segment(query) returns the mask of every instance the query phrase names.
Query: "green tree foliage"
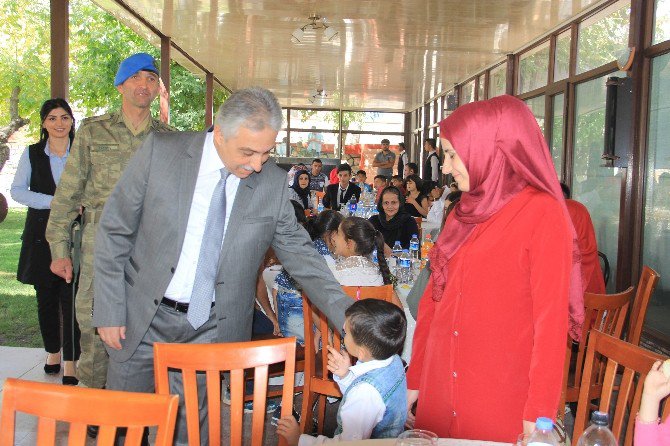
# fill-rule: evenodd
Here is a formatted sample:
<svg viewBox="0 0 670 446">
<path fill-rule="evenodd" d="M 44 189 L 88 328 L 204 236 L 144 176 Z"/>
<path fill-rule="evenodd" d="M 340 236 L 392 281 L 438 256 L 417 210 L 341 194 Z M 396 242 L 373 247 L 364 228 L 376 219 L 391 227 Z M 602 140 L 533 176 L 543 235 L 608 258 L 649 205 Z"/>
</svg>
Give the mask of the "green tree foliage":
<svg viewBox="0 0 670 446">
<path fill-rule="evenodd" d="M 159 51 L 129 28 L 89 0 L 70 0 L 70 101 L 72 106 L 85 116 L 98 114 L 120 107 L 121 99 L 113 84 L 113 79 L 119 64 L 128 55 L 138 52 L 146 52 L 158 57 Z M 12 89 L 18 85 L 21 89 L 19 100 L 19 114 L 30 119 L 29 134 L 36 138 L 39 127 L 39 108 L 44 100 L 50 97 L 50 59 L 49 0 L 1 0 L 0 5 L 0 21 L 4 24 L 0 29 L 0 126 L 9 123 L 8 102 Z M 172 61 L 171 66 L 171 125 L 181 130 L 201 130 L 204 124 L 205 82 Z M 222 102 L 226 96 L 223 91 L 215 91 L 215 104 Z M 153 111 L 157 113 L 159 105 L 156 100 Z"/>
</svg>

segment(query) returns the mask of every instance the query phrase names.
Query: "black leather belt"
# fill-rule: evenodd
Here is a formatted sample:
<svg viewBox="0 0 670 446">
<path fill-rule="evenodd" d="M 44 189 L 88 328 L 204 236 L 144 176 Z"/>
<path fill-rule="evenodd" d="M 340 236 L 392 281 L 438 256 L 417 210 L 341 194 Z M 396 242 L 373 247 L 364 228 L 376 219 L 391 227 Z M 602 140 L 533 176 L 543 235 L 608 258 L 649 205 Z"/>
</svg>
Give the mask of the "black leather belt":
<svg viewBox="0 0 670 446">
<path fill-rule="evenodd" d="M 162 297 L 161 304 L 171 308 L 179 312 L 186 313 L 188 312 L 189 304 L 187 303 L 183 303 L 175 301 L 166 297 Z M 212 302 L 211 306 L 213 307 L 214 306 L 214 302 Z"/>
</svg>

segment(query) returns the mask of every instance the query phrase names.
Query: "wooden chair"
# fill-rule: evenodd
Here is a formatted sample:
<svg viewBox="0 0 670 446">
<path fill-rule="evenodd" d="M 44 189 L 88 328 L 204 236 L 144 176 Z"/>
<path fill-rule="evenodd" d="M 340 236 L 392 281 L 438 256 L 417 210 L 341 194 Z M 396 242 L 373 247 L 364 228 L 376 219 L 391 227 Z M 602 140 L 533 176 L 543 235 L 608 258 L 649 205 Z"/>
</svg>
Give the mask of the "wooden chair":
<svg viewBox="0 0 670 446">
<path fill-rule="evenodd" d="M 421 217 L 414 217 L 415 220 L 417 224 L 418 229 L 418 233 L 417 235 L 419 239 L 419 240 L 423 240 L 422 233 L 422 226 L 423 218 Z"/>
<path fill-rule="evenodd" d="M 631 446 L 633 442 L 634 420 L 640 406 L 644 380 L 654 361 L 667 359 L 662 356 L 603 333 L 597 330 L 593 330 L 590 335 L 578 403 L 573 434 L 573 445 L 577 444 L 578 439 L 587 425 L 590 412 L 592 396 L 588 390 L 598 378 L 600 363 L 606 360 L 606 367 L 601 391 L 597 396 L 599 400 L 598 410 L 611 413 L 611 405 L 618 368 L 623 367 L 623 373 L 620 383 L 617 383 L 618 391 L 613 415 L 610 419 L 613 433 L 621 445 L 624 425 L 628 415 L 624 446 Z M 667 417 L 670 412 L 670 404 L 666 402 L 662 414 L 663 418 Z M 632 405 L 628 407 L 628 400 L 632 400 Z"/>
<path fill-rule="evenodd" d="M 0 419 L 0 446 L 13 446 L 15 442 L 15 420 L 17 411 L 38 417 L 37 444 L 43 446 L 56 443 L 55 439 L 57 421 L 70 423 L 68 446 L 85 446 L 87 437 L 87 425 L 99 426 L 97 445 L 114 445 L 116 429 L 120 427 L 128 427 L 125 445 L 140 445 L 145 427 L 157 426 L 156 445 L 165 446 L 172 445 L 178 406 L 178 395 L 162 395 L 94 389 L 26 381 L 10 378 L 4 382 L 2 412 Z"/>
<path fill-rule="evenodd" d="M 168 369 L 181 371 L 184 384 L 184 392 L 188 438 L 189 444 L 201 444 L 200 437 L 196 372 L 206 372 L 209 431 L 209 445 L 216 446 L 221 445 L 221 372 L 230 371 L 230 383 L 231 403 L 230 407 L 231 427 L 230 445 L 242 445 L 244 382 L 245 369 L 254 368 L 254 380 L 252 430 L 251 445 L 256 446 L 262 445 L 265 416 L 268 374 L 268 365 L 285 362 L 285 369 L 281 416 L 291 416 L 293 405 L 296 341 L 292 338 L 287 338 L 245 342 L 210 344 L 154 344 L 154 361 L 156 392 L 163 395 L 169 392 Z M 285 440 L 281 436 L 279 444 L 285 444 Z"/>
<path fill-rule="evenodd" d="M 321 312 L 312 304 L 307 296 L 303 294 L 303 299 L 305 354 L 305 365 L 302 406 L 300 421 L 300 428 L 303 433 L 310 433 L 312 429 L 312 422 L 313 416 L 312 409 L 316 398 L 321 394 L 324 398 L 319 398 L 317 408 L 317 432 L 322 435 L 325 413 L 325 397 L 342 397 L 339 387 L 330 377 L 327 366 L 327 346 L 330 345 L 339 350 L 342 343 L 341 335 L 335 330 L 330 337 L 328 322 Z M 393 302 L 393 285 L 386 285 L 378 287 L 367 287 L 343 286 L 343 291 L 354 300 L 373 298 L 384 300 L 388 302 Z M 316 325 L 321 334 L 322 348 L 318 353 L 315 344 L 315 339 L 313 331 L 307 328 Z"/>
<path fill-rule="evenodd" d="M 563 418 L 563 409 L 566 402 L 576 402 L 579 398 L 586 347 L 590 331 L 595 329 L 616 337 L 620 337 L 634 290 L 632 286 L 623 292 L 615 294 L 598 294 L 586 292 L 584 296 L 585 312 L 585 320 L 582 328 L 581 341 L 577 344 L 576 351 L 573 351 L 573 341 L 568 338 L 564 368 L 563 390 L 559 407 L 559 419 Z M 590 395 L 597 395 L 600 391 L 602 379 L 598 379 L 591 385 Z"/>
<path fill-rule="evenodd" d="M 648 306 L 650 299 L 661 276 L 655 270 L 645 265 L 640 276 L 630 314 L 626 340 L 633 345 L 639 345 L 642 330 Z"/>
<path fill-rule="evenodd" d="M 315 194 L 317 199 L 315 204 L 314 202 L 314 206 L 317 207 L 320 202 L 322 201 L 325 194 L 325 192 L 321 191 L 316 191 Z"/>
</svg>

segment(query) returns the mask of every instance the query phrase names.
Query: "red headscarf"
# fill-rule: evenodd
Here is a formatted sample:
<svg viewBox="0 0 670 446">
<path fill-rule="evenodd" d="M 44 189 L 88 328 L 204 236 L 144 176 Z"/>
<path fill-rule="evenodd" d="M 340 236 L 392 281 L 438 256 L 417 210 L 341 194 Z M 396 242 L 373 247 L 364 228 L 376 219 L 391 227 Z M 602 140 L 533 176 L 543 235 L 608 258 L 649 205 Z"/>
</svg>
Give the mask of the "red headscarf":
<svg viewBox="0 0 670 446">
<path fill-rule="evenodd" d="M 512 96 L 505 95 L 488 100 L 463 105 L 447 118 L 440 122 L 440 136 L 449 140 L 466 167 L 469 175 L 470 191 L 462 195 L 460 202 L 454 210 L 454 219 L 449 219 L 430 255 L 433 284 L 433 299 L 440 301 L 447 281 L 447 263 L 468 238 L 477 225 L 488 220 L 524 188 L 529 185 L 554 196 L 563 209 L 566 222 L 573 234 L 573 261 L 571 275 L 569 303 L 569 334 L 574 339 L 579 340 L 584 316 L 584 310 L 580 268 L 580 253 L 575 232 L 566 207 L 562 193 L 544 137 L 527 105 Z"/>
</svg>

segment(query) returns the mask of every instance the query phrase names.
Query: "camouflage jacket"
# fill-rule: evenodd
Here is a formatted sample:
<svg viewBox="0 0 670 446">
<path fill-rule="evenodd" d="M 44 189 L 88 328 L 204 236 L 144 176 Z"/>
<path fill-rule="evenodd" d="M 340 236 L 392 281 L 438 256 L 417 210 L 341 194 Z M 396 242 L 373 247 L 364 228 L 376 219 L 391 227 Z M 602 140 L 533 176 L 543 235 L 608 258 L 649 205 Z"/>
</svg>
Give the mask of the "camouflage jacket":
<svg viewBox="0 0 670 446">
<path fill-rule="evenodd" d="M 144 131 L 135 136 L 125 125 L 121 111 L 117 111 L 83 120 L 73 142 L 68 160 L 51 204 L 51 212 L 46 232 L 46 237 L 49 243 L 53 259 L 69 257 L 68 241 L 69 237 L 69 225 L 78 216 L 80 205 L 87 209 L 84 215 L 85 223 L 96 223 L 106 201 L 130 159 L 151 131 L 170 131 L 174 129 L 158 120 L 152 118 L 150 123 Z"/>
</svg>

